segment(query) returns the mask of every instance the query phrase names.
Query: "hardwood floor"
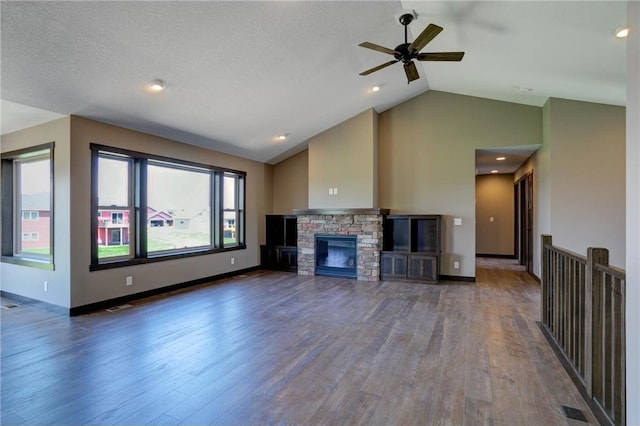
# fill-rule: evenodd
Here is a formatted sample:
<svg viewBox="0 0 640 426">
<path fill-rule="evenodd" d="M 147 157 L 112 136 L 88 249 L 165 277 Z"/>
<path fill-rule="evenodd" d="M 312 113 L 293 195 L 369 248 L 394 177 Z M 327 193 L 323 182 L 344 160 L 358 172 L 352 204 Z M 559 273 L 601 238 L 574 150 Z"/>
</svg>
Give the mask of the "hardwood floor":
<svg viewBox="0 0 640 426">
<path fill-rule="evenodd" d="M 368 283 L 321 277 L 304 277 L 282 272 L 257 272 L 133 303 L 131 308 L 67 318 L 28 304 L 2 311 L 1 409 L 3 425 L 79 424 L 166 425 L 236 424 L 513 425 L 571 425 L 586 424 L 565 418 L 561 405 L 582 409 L 591 424 L 597 423 L 537 327 L 540 292 L 537 284 L 509 260 L 479 259 L 477 284 L 448 282 L 438 285 L 392 282 Z"/>
</svg>

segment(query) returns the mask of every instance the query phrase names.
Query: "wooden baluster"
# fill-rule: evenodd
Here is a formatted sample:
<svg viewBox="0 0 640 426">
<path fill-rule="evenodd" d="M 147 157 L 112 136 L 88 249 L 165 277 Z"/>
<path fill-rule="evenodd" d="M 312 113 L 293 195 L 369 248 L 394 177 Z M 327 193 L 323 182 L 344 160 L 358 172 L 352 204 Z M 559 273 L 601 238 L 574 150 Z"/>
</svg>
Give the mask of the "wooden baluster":
<svg viewBox="0 0 640 426">
<path fill-rule="evenodd" d="M 545 249 L 546 245 L 552 246 L 552 239 L 551 235 L 541 235 L 541 261 L 542 259 L 541 270 L 542 283 L 541 294 L 541 317 L 542 323 L 550 328 L 549 307 L 549 285 L 551 284 L 549 281 L 549 270 L 550 255 L 549 250 Z"/>
<path fill-rule="evenodd" d="M 601 303 L 602 287 L 599 273 L 595 269 L 596 263 L 607 265 L 609 254 L 607 249 L 590 247 L 587 251 L 587 262 L 585 286 L 585 332 L 584 336 L 585 344 L 585 383 L 589 396 L 602 396 L 602 330 Z"/>
</svg>

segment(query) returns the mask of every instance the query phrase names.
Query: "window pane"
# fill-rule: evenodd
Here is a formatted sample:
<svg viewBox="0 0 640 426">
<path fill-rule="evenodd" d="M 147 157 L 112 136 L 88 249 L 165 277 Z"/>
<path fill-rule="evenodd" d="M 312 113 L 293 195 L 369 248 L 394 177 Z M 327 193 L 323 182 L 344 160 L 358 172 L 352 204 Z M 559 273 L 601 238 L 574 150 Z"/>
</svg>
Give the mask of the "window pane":
<svg viewBox="0 0 640 426">
<path fill-rule="evenodd" d="M 51 252 L 51 165 L 50 158 L 47 154 L 45 158 L 41 157 L 34 159 L 16 161 L 17 181 L 17 191 L 19 195 L 17 216 L 21 219 L 17 225 L 17 235 L 24 237 L 16 241 L 16 250 L 17 254 L 32 256 L 36 258 L 50 256 Z"/>
<path fill-rule="evenodd" d="M 209 173 L 149 164 L 147 170 L 147 249 L 149 253 L 170 250 L 177 250 L 211 245 L 211 211 L 210 204 L 211 181 Z"/>
<path fill-rule="evenodd" d="M 237 222 L 237 215 L 235 211 L 224 211 L 223 216 L 223 231 L 224 243 L 225 245 L 232 244 L 236 244 L 237 242 L 236 228 Z"/>
<path fill-rule="evenodd" d="M 125 159 L 115 159 L 100 157 L 98 169 L 98 205 L 103 206 L 128 206 L 129 194 L 129 161 Z"/>
<path fill-rule="evenodd" d="M 131 253 L 129 244 L 131 228 L 130 223 L 130 208 L 129 204 L 130 160 L 99 157 L 98 172 L 98 201 L 99 207 L 97 221 L 97 231 L 98 259 L 125 257 L 130 257 Z"/>
<path fill-rule="evenodd" d="M 101 259 L 115 257 L 126 257 L 130 255 L 129 240 L 130 235 L 129 216 L 129 210 L 119 209 L 99 209 L 97 218 L 98 224 L 97 234 L 98 238 L 98 258 Z"/>
<path fill-rule="evenodd" d="M 235 189 L 236 187 L 236 178 L 228 176 L 224 176 L 224 186 L 223 191 L 224 189 L 224 194 L 223 209 L 235 209 L 236 205 L 235 195 L 236 193 Z"/>
</svg>

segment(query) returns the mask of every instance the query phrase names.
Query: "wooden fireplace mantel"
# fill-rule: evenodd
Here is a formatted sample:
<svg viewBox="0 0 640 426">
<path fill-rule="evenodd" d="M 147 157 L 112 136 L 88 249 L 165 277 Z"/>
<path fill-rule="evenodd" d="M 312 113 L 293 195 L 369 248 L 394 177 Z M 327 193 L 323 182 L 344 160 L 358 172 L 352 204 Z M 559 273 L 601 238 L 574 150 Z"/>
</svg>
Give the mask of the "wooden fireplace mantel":
<svg viewBox="0 0 640 426">
<path fill-rule="evenodd" d="M 375 208 L 345 208 L 343 209 L 294 209 L 294 214 L 298 216 L 323 215 L 386 215 L 389 213 L 389 209 Z"/>
</svg>

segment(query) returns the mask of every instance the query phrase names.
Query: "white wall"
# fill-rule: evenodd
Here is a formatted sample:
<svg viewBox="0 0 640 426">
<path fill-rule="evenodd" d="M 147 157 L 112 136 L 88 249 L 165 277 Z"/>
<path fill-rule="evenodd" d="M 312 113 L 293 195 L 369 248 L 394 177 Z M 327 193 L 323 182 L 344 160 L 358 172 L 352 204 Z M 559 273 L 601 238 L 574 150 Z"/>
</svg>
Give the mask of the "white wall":
<svg viewBox="0 0 640 426">
<path fill-rule="evenodd" d="M 627 108 L 626 115 L 627 119 L 626 136 L 626 221 L 627 225 L 626 238 L 626 276 L 627 280 L 626 297 L 626 343 L 627 425 L 640 425 L 640 365 L 637 361 L 637 355 L 640 351 L 640 284 L 640 1 L 628 1 L 627 23 L 632 29 L 627 41 Z"/>
<path fill-rule="evenodd" d="M 55 142 L 54 153 L 54 241 L 54 271 L 49 271 L 26 266 L 4 263 L 0 263 L 0 286 L 1 290 L 39 300 L 66 308 L 70 308 L 70 241 L 68 237 L 70 230 L 70 179 L 69 175 L 70 165 L 70 118 L 66 117 L 30 128 L 1 136 L 0 145 L 3 153 L 51 142 Z M 44 281 L 48 282 L 48 290 L 44 291 Z"/>
</svg>

